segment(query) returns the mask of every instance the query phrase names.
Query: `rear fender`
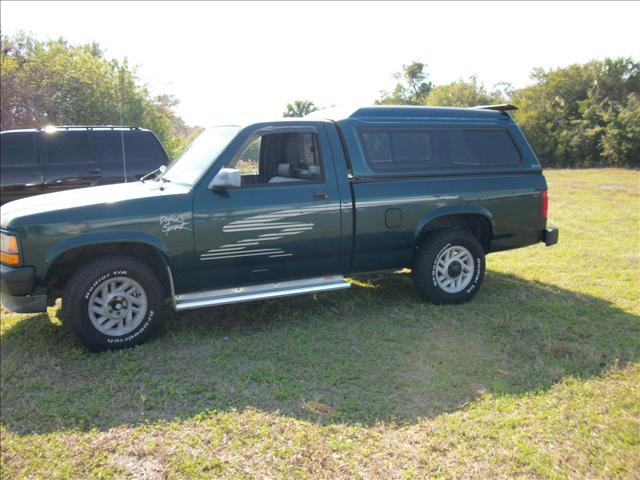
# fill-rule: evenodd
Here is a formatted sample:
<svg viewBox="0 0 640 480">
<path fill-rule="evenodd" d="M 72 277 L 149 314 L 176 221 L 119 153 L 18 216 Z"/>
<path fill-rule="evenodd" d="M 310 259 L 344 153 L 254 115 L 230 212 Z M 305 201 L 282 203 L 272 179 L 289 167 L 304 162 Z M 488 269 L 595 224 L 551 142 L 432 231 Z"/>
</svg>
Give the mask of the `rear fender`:
<svg viewBox="0 0 640 480">
<path fill-rule="evenodd" d="M 414 234 L 414 240 L 417 244 L 421 239 L 428 228 L 430 223 L 437 219 L 449 216 L 462 215 L 479 215 L 485 218 L 490 224 L 492 231 L 495 231 L 494 217 L 489 210 L 483 207 L 475 205 L 451 205 L 431 210 L 421 218 L 416 227 Z"/>
</svg>

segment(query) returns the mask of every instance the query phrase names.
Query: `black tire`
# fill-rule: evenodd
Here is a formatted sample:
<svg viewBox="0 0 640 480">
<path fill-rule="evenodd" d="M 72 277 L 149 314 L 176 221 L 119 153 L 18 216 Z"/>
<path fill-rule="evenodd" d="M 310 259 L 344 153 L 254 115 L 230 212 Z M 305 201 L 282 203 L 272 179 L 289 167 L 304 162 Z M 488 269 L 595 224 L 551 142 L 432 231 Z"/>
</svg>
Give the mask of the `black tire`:
<svg viewBox="0 0 640 480">
<path fill-rule="evenodd" d="M 89 349 L 96 351 L 125 348 L 140 344 L 147 340 L 160 323 L 163 303 L 163 289 L 156 275 L 150 267 L 136 258 L 124 255 L 110 255 L 97 258 L 82 266 L 75 271 L 66 286 L 63 297 L 62 310 L 63 321 Z M 138 317 L 130 322 L 129 327 L 136 326 L 130 331 L 126 331 L 128 327 L 122 327 L 124 334 L 118 334 L 116 329 L 113 334 L 106 334 L 98 329 L 92 321 L 89 311 L 89 304 L 93 297 L 93 306 L 98 301 L 102 302 L 102 297 L 95 300 L 93 293 L 104 295 L 102 287 L 111 282 L 110 286 L 124 285 L 118 281 L 137 283 L 129 292 L 104 301 L 105 308 L 117 315 L 126 314 L 119 309 L 129 309 Z M 91 313 L 98 323 L 105 317 Z M 144 302 L 145 310 L 133 302 Z M 107 319 L 105 325 L 109 325 L 116 320 Z"/>
<path fill-rule="evenodd" d="M 478 291 L 483 281 L 485 273 L 485 253 L 479 241 L 471 234 L 465 230 L 457 229 L 432 233 L 416 252 L 412 271 L 414 284 L 418 292 L 426 299 L 436 304 L 459 304 L 470 300 Z M 472 261 L 460 262 L 455 257 L 456 252 L 460 254 L 465 249 L 469 253 Z M 449 292 L 442 284 L 459 278 L 460 283 L 459 287 L 452 287 L 448 284 Z M 441 257 L 449 252 L 453 252 L 454 256 L 448 261 Z M 448 265 L 448 268 L 441 267 L 440 271 L 436 262 L 440 259 L 442 265 Z M 469 265 L 473 265 L 472 274 L 468 277 Z M 442 275 L 442 268 L 446 269 L 446 277 Z M 456 274 L 459 268 L 461 273 Z M 459 266 L 453 264 L 457 262 Z M 455 290 L 460 287 L 459 291 Z"/>
</svg>

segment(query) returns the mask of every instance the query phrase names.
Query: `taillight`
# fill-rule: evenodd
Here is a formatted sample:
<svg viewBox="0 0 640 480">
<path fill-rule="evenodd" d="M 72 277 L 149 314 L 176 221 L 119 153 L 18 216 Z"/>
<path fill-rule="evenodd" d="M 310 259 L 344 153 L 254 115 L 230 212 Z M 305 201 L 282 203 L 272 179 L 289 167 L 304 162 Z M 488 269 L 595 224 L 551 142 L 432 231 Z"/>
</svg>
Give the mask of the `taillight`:
<svg viewBox="0 0 640 480">
<path fill-rule="evenodd" d="M 548 192 L 546 189 L 541 191 L 541 199 L 540 214 L 540 218 L 546 220 L 548 215 Z"/>
</svg>

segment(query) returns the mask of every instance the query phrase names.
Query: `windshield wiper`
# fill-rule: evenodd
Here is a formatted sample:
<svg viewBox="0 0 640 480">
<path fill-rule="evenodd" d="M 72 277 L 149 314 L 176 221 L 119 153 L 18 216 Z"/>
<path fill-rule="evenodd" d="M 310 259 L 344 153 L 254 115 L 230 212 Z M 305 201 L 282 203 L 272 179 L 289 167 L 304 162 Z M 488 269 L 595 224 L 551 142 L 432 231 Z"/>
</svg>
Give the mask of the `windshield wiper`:
<svg viewBox="0 0 640 480">
<path fill-rule="evenodd" d="M 160 167 L 146 174 L 140 178 L 140 181 L 144 183 L 144 179 L 145 180 L 150 177 L 159 173 L 161 174 L 165 172 L 166 170 L 166 165 L 161 165 Z"/>
</svg>

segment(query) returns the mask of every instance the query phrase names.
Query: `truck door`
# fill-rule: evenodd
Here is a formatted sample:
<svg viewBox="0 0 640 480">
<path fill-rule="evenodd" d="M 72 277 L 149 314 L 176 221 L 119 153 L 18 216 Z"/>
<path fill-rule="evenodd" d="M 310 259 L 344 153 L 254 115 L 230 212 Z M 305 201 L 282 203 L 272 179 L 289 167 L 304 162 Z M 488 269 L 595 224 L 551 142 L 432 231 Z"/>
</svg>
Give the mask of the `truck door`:
<svg viewBox="0 0 640 480">
<path fill-rule="evenodd" d="M 220 159 L 214 170 L 221 168 L 232 168 L 241 171 L 241 185 L 235 188 L 213 189 L 208 185 L 201 185 L 194 196 L 194 222 L 196 255 L 200 266 L 200 283 L 203 290 L 284 280 L 300 279 L 340 273 L 348 268 L 349 252 L 342 252 L 341 206 L 329 144 L 323 130 L 307 124 L 303 127 L 285 127 L 259 128 L 252 132 L 245 132 L 247 138 L 240 149 Z"/>
</svg>

